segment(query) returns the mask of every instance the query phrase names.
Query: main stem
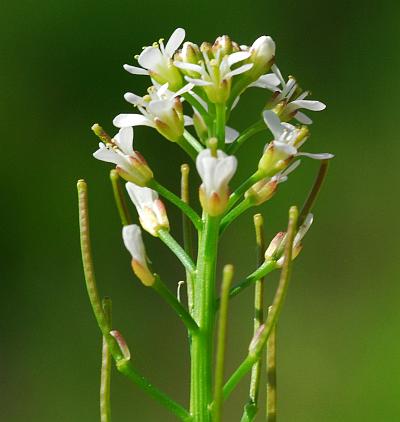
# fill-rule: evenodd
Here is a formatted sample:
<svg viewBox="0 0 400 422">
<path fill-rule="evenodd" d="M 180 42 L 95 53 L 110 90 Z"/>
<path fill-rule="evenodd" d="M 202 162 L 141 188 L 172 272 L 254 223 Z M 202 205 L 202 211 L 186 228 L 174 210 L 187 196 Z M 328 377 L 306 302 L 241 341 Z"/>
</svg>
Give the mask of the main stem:
<svg viewBox="0 0 400 422">
<path fill-rule="evenodd" d="M 219 219 L 215 217 L 205 216 L 204 221 L 204 226 L 199 239 L 199 243 L 197 267 L 197 274 L 195 286 L 194 317 L 200 329 L 193 335 L 191 349 L 191 403 L 190 407 L 193 418 L 193 422 L 210 422 L 211 418 L 209 408 L 212 398 L 212 373 L 213 351 L 213 338 L 215 314 L 215 283 L 216 261 L 218 245 Z"/>
</svg>

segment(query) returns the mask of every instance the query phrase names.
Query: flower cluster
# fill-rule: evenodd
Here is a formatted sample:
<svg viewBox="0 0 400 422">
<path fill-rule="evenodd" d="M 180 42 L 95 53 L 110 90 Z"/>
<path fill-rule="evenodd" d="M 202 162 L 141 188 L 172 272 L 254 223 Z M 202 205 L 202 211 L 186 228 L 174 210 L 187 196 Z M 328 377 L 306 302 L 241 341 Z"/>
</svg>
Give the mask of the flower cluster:
<svg viewBox="0 0 400 422">
<path fill-rule="evenodd" d="M 331 158 L 331 154 L 315 154 L 298 151 L 308 138 L 311 119 L 302 113 L 301 109 L 320 111 L 326 107 L 321 101 L 306 100 L 308 92 L 302 92 L 294 78 L 290 76 L 286 82 L 275 62 L 275 43 L 270 36 L 261 36 L 250 46 L 240 45 L 225 35 L 217 38 L 213 44 L 204 41 L 200 46 L 190 41 L 184 42 L 186 32 L 181 28 L 177 28 L 165 45 L 163 39 L 144 48 L 140 55 L 136 56 L 139 66 L 124 65 L 124 69 L 133 75 L 144 75 L 150 77 L 151 85 L 144 96 L 129 92 L 124 95 L 125 100 L 137 109 L 139 113 L 126 113 L 117 115 L 112 123 L 120 130 L 116 136 L 100 143 L 99 150 L 94 153 L 94 158 L 114 163 L 120 175 L 128 181 L 127 190 L 137 209 L 142 227 L 156 237 L 160 228 L 170 228 L 165 209 L 156 192 L 149 187 L 153 180 L 153 173 L 142 156 L 133 149 L 133 126 L 143 125 L 154 128 L 168 140 L 177 143 L 188 152 L 195 161 L 202 183 L 199 190 L 200 202 L 205 213 L 211 216 L 221 216 L 231 207 L 229 183 L 236 171 L 237 161 L 235 156 L 229 154 L 229 149 L 241 136 L 238 132 L 226 125 L 232 108 L 238 104 L 240 97 L 247 88 L 259 87 L 273 92 L 261 113 L 265 129 L 269 129 L 273 138 L 266 145 L 259 161 L 258 170 L 251 179 L 252 183 L 246 188 L 245 197 L 254 205 L 259 205 L 272 197 L 278 186 L 300 162 L 296 157 L 303 156 L 323 160 Z M 194 124 L 198 140 L 185 127 Z M 302 127 L 288 122 L 293 118 L 299 121 Z M 184 100 L 188 105 L 184 115 Z"/>
</svg>

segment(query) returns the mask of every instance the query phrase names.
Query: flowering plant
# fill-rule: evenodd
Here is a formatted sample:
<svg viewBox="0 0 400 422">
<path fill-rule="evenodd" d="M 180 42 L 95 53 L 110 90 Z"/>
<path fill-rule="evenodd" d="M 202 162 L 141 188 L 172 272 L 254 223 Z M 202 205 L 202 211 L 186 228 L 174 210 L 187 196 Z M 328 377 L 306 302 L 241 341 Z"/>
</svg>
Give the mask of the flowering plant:
<svg viewBox="0 0 400 422">
<path fill-rule="evenodd" d="M 302 241 L 313 220 L 311 209 L 324 179 L 331 153 L 303 153 L 302 147 L 308 138 L 311 119 L 300 110 L 322 111 L 326 106 L 321 102 L 307 99 L 308 91 L 302 91 L 292 76 L 285 80 L 275 63 L 275 43 L 270 36 L 261 36 L 250 47 L 238 44 L 226 36 L 221 36 L 212 44 L 205 42 L 199 46 L 191 42 L 184 42 L 185 31 L 178 27 L 165 45 L 163 40 L 144 48 L 137 59 L 140 66 L 123 65 L 130 74 L 150 76 L 151 85 L 143 97 L 129 92 L 124 97 L 138 112 L 117 115 L 112 123 L 120 130 L 112 138 L 97 123 L 91 128 L 101 141 L 93 157 L 117 165 L 110 173 L 115 200 L 122 224 L 122 239 L 131 257 L 132 270 L 143 285 L 151 288 L 163 298 L 177 314 L 188 330 L 191 364 L 190 406 L 188 410 L 148 382 L 138 371 L 131 359 L 129 349 L 121 333 L 112 329 L 110 299 L 101 299 L 96 286 L 90 247 L 87 196 L 87 185 L 82 179 L 78 183 L 82 256 L 87 288 L 92 307 L 103 337 L 103 358 L 101 384 L 101 422 L 110 422 L 110 373 L 111 359 L 115 361 L 117 369 L 183 421 L 203 422 L 220 421 L 224 402 L 244 376 L 251 371 L 249 398 L 244 407 L 242 421 L 253 421 L 258 409 L 262 355 L 267 349 L 267 421 L 276 419 L 275 362 L 275 328 L 288 286 L 292 262 L 302 250 Z M 319 173 L 301 212 L 294 206 L 290 208 L 288 228 L 274 237 L 268 247 L 264 246 L 263 221 L 261 214 L 254 215 L 259 261 L 257 269 L 232 287 L 233 265 L 225 265 L 218 289 L 216 271 L 219 238 L 224 231 L 242 213 L 271 199 L 280 185 L 300 163 L 299 156 L 321 160 Z M 165 138 L 184 150 L 195 165 L 202 182 L 199 188 L 200 215 L 189 202 L 189 164 L 181 166 L 181 196 L 176 195 L 158 181 L 156 172 L 133 146 L 133 127 L 139 125 L 154 128 Z M 254 336 L 250 343 L 247 355 L 234 373 L 225 380 L 224 367 L 226 331 L 229 300 L 251 285 L 255 286 Z M 187 306 L 183 302 L 179 293 L 176 297 L 153 269 L 146 253 L 141 228 L 132 222 L 123 190 L 120 183 L 121 178 L 126 181 L 126 190 L 136 209 L 140 224 L 145 231 L 161 240 L 178 258 L 186 272 Z M 253 87 L 258 87 L 272 93 L 254 123 L 241 133 L 227 125 L 232 111 L 246 90 Z M 269 130 L 272 136 L 260 154 L 258 166 L 235 190 L 229 187 L 238 165 L 235 154 L 254 134 Z M 179 244 L 171 234 L 166 208 L 160 197 L 178 207 L 183 213 L 183 245 Z M 265 276 L 278 268 L 281 273 L 276 293 L 266 313 L 264 307 L 263 289 Z M 197 252 L 193 243 L 197 236 Z"/>
</svg>

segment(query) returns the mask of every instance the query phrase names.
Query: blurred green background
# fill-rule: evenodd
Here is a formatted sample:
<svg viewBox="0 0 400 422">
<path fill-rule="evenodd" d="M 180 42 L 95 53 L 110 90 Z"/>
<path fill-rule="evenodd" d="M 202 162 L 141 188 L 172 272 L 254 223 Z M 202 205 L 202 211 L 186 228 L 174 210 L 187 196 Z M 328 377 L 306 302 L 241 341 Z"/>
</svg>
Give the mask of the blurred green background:
<svg viewBox="0 0 400 422">
<path fill-rule="evenodd" d="M 121 245 L 120 228 L 108 180 L 109 166 L 90 158 L 97 144 L 89 128 L 96 120 L 112 131 L 112 117 L 129 109 L 122 96 L 125 91 L 143 92 L 147 79 L 128 75 L 122 68 L 144 46 L 182 26 L 187 29 L 187 38 L 195 42 L 214 39 L 220 34 L 230 34 L 237 42 L 249 44 L 261 34 L 270 34 L 277 42 L 277 61 L 283 73 L 296 75 L 303 87 L 312 89 L 313 97 L 329 104 L 325 112 L 312 114 L 315 121 L 307 151 L 336 153 L 327 182 L 315 209 L 316 219 L 301 256 L 296 263 L 293 281 L 279 327 L 279 420 L 283 422 L 400 421 L 399 250 L 397 157 L 400 152 L 397 117 L 399 90 L 399 2 L 366 0 L 325 2 L 315 0 L 166 2 L 41 0 L 2 3 L 0 37 L 2 64 L 0 71 L 2 136 L 1 195 L 0 420 L 6 422 L 89 422 L 98 420 L 98 390 L 101 340 L 85 292 L 80 259 L 75 181 L 83 177 L 89 182 L 92 232 L 100 291 L 114 298 L 114 325 L 124 333 L 131 347 L 134 361 L 148 377 L 184 404 L 188 398 L 188 352 L 183 327 L 165 304 L 131 275 L 128 255 Z M 112 389 L 114 421 L 174 421 L 168 413 L 115 373 Z M 270 204 L 262 207 L 269 238 L 285 224 L 289 204 L 301 204 L 319 165 L 306 159 Z M 169 188 L 177 190 L 179 167 L 186 157 L 149 128 L 136 129 L 136 147 L 146 156 L 158 176 Z M 244 215 L 226 235 L 221 246 L 221 263 L 235 263 L 238 278 L 254 269 L 255 254 L 251 214 Z M 252 330 L 252 290 L 233 301 L 230 314 L 228 374 L 246 353 Z M 146 236 L 146 244 L 155 266 L 173 289 L 183 274 L 175 259 L 157 240 Z M 263 91 L 248 92 L 234 115 L 233 126 L 242 129 L 252 122 L 264 100 Z M 236 184 L 256 163 L 266 137 L 261 135 L 241 151 Z M 248 389 L 246 380 L 227 404 L 225 421 L 238 421 Z M 180 215 L 168 206 L 174 234 L 180 238 Z M 270 288 L 275 287 L 276 277 L 270 277 Z M 193 186 L 199 185 L 193 171 Z"/>
</svg>

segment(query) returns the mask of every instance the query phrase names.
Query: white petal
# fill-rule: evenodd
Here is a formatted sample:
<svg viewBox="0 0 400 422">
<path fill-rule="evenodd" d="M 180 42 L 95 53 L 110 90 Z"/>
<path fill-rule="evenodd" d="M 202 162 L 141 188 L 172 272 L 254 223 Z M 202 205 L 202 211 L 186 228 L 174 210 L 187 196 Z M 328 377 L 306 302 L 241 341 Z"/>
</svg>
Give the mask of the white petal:
<svg viewBox="0 0 400 422">
<path fill-rule="evenodd" d="M 124 94 L 124 99 L 131 104 L 135 105 L 135 106 L 139 105 L 144 106 L 145 103 L 142 97 L 130 92 Z"/>
<path fill-rule="evenodd" d="M 146 262 L 146 254 L 140 227 L 137 225 L 133 224 L 129 225 L 123 227 L 122 232 L 123 241 L 128 251 L 130 252 L 131 256 L 143 265 L 147 265 Z"/>
<path fill-rule="evenodd" d="M 241 74 L 247 71 L 253 67 L 254 65 L 253 63 L 249 63 L 242 66 L 227 73 L 224 77 L 225 80 L 225 78 L 227 79 L 239 74 Z"/>
<path fill-rule="evenodd" d="M 225 129 L 225 141 L 226 143 L 230 143 L 234 142 L 237 137 L 239 136 L 239 132 L 236 130 L 228 126 L 226 126 Z"/>
<path fill-rule="evenodd" d="M 161 118 L 165 114 L 170 112 L 173 108 L 173 103 L 171 100 L 167 99 L 165 100 L 155 100 L 150 102 L 147 108 L 148 112 L 154 116 Z"/>
<path fill-rule="evenodd" d="M 295 116 L 294 116 L 296 120 L 303 124 L 310 125 L 308 124 L 312 124 L 313 121 L 306 115 L 304 113 L 297 111 L 299 112 L 296 112 Z"/>
<path fill-rule="evenodd" d="M 282 75 L 282 74 L 277 66 L 278 65 L 273 64 L 271 67 L 271 68 L 273 72 L 278 78 L 283 86 L 285 86 L 285 81 Z"/>
<path fill-rule="evenodd" d="M 173 95 L 175 97 L 180 96 L 187 92 L 191 91 L 193 89 L 194 85 L 193 83 L 189 83 L 187 84 L 179 90 Z"/>
<path fill-rule="evenodd" d="M 228 58 L 228 62 L 229 66 L 231 66 L 250 57 L 251 53 L 247 51 L 239 51 L 241 52 L 236 52 L 229 55 Z"/>
<path fill-rule="evenodd" d="M 120 114 L 114 118 L 113 122 L 114 126 L 120 128 L 132 126 L 139 126 L 141 125 L 153 127 L 154 126 L 153 122 L 144 116 L 140 114 Z"/>
<path fill-rule="evenodd" d="M 177 50 L 184 40 L 185 36 L 185 30 L 182 28 L 177 28 L 170 37 L 166 45 L 165 50 L 166 54 L 170 57 L 172 57 L 176 50 Z"/>
<path fill-rule="evenodd" d="M 146 69 L 153 70 L 155 70 L 157 66 L 161 63 L 162 63 L 163 57 L 158 47 L 146 47 L 142 52 L 139 57 L 138 60 L 139 64 Z"/>
<path fill-rule="evenodd" d="M 323 103 L 319 101 L 305 100 L 295 100 L 290 103 L 291 106 L 295 106 L 294 109 L 302 108 L 305 109 L 315 111 L 321 111 L 325 109 L 327 106 Z"/>
<path fill-rule="evenodd" d="M 168 82 L 164 84 L 157 89 L 157 93 L 158 97 L 162 97 L 163 96 L 167 93 L 169 84 L 168 83 Z"/>
<path fill-rule="evenodd" d="M 206 111 L 208 111 L 208 105 L 199 95 L 192 91 L 191 93 L 190 91 L 190 95 L 198 101 Z"/>
<path fill-rule="evenodd" d="M 184 117 L 184 126 L 192 126 L 193 124 L 193 119 L 190 117 L 186 115 L 182 116 Z"/>
<path fill-rule="evenodd" d="M 271 73 L 265 75 L 263 75 L 256 81 L 249 86 L 254 87 L 258 87 L 266 89 L 273 91 L 276 91 L 280 83 L 281 83 L 279 79 L 275 74 Z"/>
<path fill-rule="evenodd" d="M 318 160 L 326 160 L 331 159 L 335 156 L 333 154 L 327 153 L 312 153 L 300 152 L 295 155 L 299 156 L 303 156 Z"/>
<path fill-rule="evenodd" d="M 297 149 L 294 147 L 285 143 L 276 141 L 273 141 L 272 143 L 275 148 L 282 153 L 288 156 L 288 157 L 297 155 Z"/>
<path fill-rule="evenodd" d="M 208 81 L 206 81 L 199 79 L 194 79 L 187 76 L 185 76 L 185 80 L 195 85 L 196 86 L 208 86 L 213 85 L 213 83 Z"/>
<path fill-rule="evenodd" d="M 236 107 L 240 100 L 240 96 L 237 96 L 233 102 L 231 107 L 231 111 L 232 110 Z"/>
<path fill-rule="evenodd" d="M 133 66 L 126 64 L 124 64 L 123 67 L 126 71 L 132 74 L 137 75 L 148 75 L 149 73 L 147 70 L 139 67 Z"/>
<path fill-rule="evenodd" d="M 274 136 L 275 139 L 279 139 L 285 129 L 283 125 L 282 125 L 278 116 L 274 112 L 270 110 L 267 110 L 263 112 L 263 117 L 266 124 Z"/>
<path fill-rule="evenodd" d="M 93 157 L 99 160 L 116 164 L 120 163 L 119 162 L 119 158 L 117 153 L 116 152 L 105 147 L 104 144 L 100 143 L 99 145 L 99 149 L 97 150 L 93 153 Z"/>
<path fill-rule="evenodd" d="M 174 61 L 175 68 L 176 67 L 185 70 L 197 72 L 197 73 L 201 74 L 203 73 L 203 69 L 200 65 L 189 63 L 178 61 Z"/>
<path fill-rule="evenodd" d="M 133 128 L 131 127 L 124 127 L 119 130 L 118 134 L 114 137 L 115 141 L 119 148 L 124 154 L 129 155 L 134 155 L 133 146 L 132 148 L 133 140 L 133 135 L 134 137 Z"/>
<path fill-rule="evenodd" d="M 219 159 L 215 171 L 215 176 L 216 180 L 214 182 L 218 191 L 222 187 L 228 184 L 231 179 L 236 172 L 237 164 L 237 160 L 235 156 L 228 156 L 220 160 Z"/>
</svg>

